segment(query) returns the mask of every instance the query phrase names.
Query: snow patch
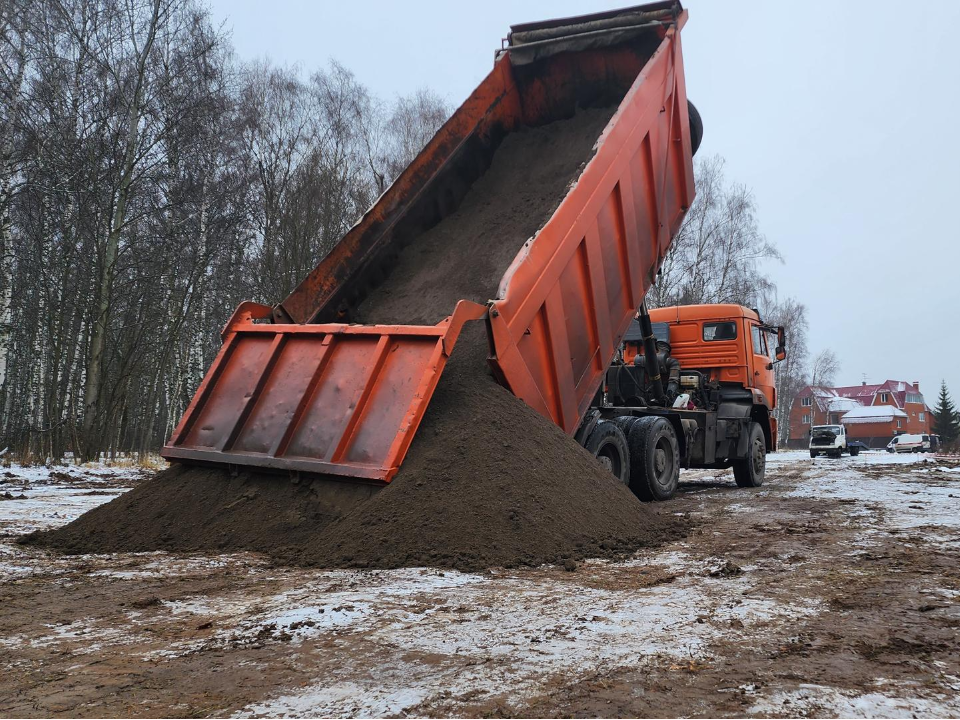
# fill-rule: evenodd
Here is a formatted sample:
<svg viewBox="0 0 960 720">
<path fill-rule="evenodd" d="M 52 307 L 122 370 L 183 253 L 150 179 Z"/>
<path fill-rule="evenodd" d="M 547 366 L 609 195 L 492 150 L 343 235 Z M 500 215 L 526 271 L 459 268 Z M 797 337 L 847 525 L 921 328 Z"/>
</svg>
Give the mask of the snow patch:
<svg viewBox="0 0 960 720">
<path fill-rule="evenodd" d="M 896 687 L 889 692 L 860 693 L 814 684 L 804 684 L 793 690 L 775 693 L 768 697 L 759 699 L 747 710 L 746 715 L 772 716 L 784 714 L 794 717 L 817 716 L 853 718 L 872 718 L 876 717 L 891 718 L 942 717 L 956 716 L 960 710 L 960 700 L 956 697 L 949 697 L 939 694 L 929 698 L 908 695 L 919 688 L 902 688 L 895 695 Z"/>
</svg>

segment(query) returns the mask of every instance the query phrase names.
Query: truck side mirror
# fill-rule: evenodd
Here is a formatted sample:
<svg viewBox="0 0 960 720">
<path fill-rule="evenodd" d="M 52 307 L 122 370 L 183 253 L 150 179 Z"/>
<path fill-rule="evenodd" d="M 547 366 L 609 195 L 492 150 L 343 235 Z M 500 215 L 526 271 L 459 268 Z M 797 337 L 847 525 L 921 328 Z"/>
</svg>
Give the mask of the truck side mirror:
<svg viewBox="0 0 960 720">
<path fill-rule="evenodd" d="M 775 356 L 777 361 L 781 361 L 786 358 L 785 341 L 785 330 L 783 326 L 779 326 L 777 329 L 778 345 L 775 351 Z"/>
</svg>

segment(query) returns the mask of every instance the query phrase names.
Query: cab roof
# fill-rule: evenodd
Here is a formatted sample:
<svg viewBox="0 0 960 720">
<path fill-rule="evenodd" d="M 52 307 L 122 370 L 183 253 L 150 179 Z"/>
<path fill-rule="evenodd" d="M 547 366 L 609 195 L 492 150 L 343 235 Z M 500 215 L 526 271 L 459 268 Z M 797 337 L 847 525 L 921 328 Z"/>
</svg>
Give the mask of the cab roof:
<svg viewBox="0 0 960 720">
<path fill-rule="evenodd" d="M 704 304 L 700 305 L 692 305 L 674 306 L 649 310 L 651 321 L 673 323 L 706 320 L 727 320 L 743 318 L 760 321 L 760 317 L 757 312 L 737 304 Z"/>
</svg>

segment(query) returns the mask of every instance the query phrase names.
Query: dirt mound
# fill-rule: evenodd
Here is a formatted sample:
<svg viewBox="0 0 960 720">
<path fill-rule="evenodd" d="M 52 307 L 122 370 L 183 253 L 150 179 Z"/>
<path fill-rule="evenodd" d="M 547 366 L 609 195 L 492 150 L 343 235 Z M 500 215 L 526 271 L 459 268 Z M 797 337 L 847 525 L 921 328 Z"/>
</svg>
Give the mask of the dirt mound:
<svg viewBox="0 0 960 720">
<path fill-rule="evenodd" d="M 493 566 L 533 565 L 587 557 L 614 556 L 679 537 L 684 526 L 668 511 L 660 514 L 663 506 L 643 505 L 589 454 L 554 425 L 513 396 L 484 372 L 484 329 L 478 322 L 458 344 L 400 473 L 393 482 L 357 511 L 332 524 L 303 555 L 331 566 L 392 567 L 415 565 L 440 565 L 472 570 Z"/>
<path fill-rule="evenodd" d="M 683 536 L 688 523 L 661 506 L 642 504 L 583 449 L 553 425 L 493 381 L 485 368 L 485 328 L 474 322 L 460 340 L 400 472 L 387 488 L 319 479 L 293 484 L 287 477 L 176 466 L 62 528 L 26 537 L 24 542 L 76 553 L 136 552 L 153 550 L 222 552 L 246 550 L 264 552 L 281 561 L 299 565 L 388 568 L 427 565 L 472 571 L 494 566 L 536 565 L 592 557 L 618 557 Z"/>
<path fill-rule="evenodd" d="M 486 367 L 486 328 L 478 321 L 464 329 L 401 470 L 386 489 L 322 479 L 294 484 L 285 477 L 246 472 L 233 477 L 224 471 L 175 467 L 59 530 L 28 537 L 26 542 L 82 553 L 164 550 L 216 552 L 246 550 L 262 551 L 289 563 L 335 567 L 396 567 L 426 565 L 470 570 L 622 555 L 678 537 L 687 524 L 659 506 L 644 505 L 563 432 L 496 383 Z M 464 297 L 482 301 L 495 294 L 499 280 L 520 247 L 552 212 L 581 168 L 612 110 L 593 110 L 545 127 L 517 132 L 504 140 L 487 174 L 477 182 L 458 211 L 406 248 L 390 278 L 359 309 L 365 322 L 435 323 L 453 310 L 456 301 Z"/>
<path fill-rule="evenodd" d="M 319 479 L 295 484 L 285 476 L 243 472 L 235 476 L 224 470 L 174 465 L 107 504 L 97 507 L 62 528 L 26 536 L 21 542 L 49 547 L 71 553 L 141 552 L 157 550 L 198 552 L 260 551 L 278 557 L 291 557 L 304 546 L 312 542 L 323 528 L 372 496 L 378 490 L 373 486 Z"/>
<path fill-rule="evenodd" d="M 551 215 L 592 154 L 591 149 L 616 108 L 580 109 L 573 118 L 534 128 L 524 128 L 506 136 L 493 157 L 491 166 L 474 184 L 457 210 L 405 248 L 385 281 L 356 308 L 354 320 L 361 323 L 435 324 L 451 313 L 460 298 L 483 303 L 495 296 L 502 276 L 527 239 L 533 236 Z"/>
</svg>

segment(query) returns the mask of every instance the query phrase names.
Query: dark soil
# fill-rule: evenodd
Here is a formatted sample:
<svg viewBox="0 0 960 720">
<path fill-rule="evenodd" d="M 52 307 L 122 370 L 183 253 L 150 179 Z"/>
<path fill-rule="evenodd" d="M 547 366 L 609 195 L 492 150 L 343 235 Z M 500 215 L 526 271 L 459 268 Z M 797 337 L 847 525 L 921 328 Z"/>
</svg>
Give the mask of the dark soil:
<svg viewBox="0 0 960 720">
<path fill-rule="evenodd" d="M 306 559 L 330 566 L 391 567 L 430 565 L 476 570 L 492 566 L 534 565 L 593 557 L 615 557 L 681 537 L 687 523 L 673 515 L 668 506 L 643 505 L 588 453 L 558 428 L 495 382 L 486 372 L 484 327 L 478 322 L 464 332 L 445 371 L 409 453 L 395 480 L 360 509 L 336 522 L 302 552 Z"/>
<path fill-rule="evenodd" d="M 459 300 L 467 299 L 482 303 L 496 296 L 500 280 L 514 257 L 552 214 L 592 154 L 592 147 L 616 108 L 579 110 L 573 118 L 534 128 L 524 128 L 507 136 L 496 151 L 489 169 L 477 180 L 457 210 L 405 248 L 386 280 L 358 306 L 353 320 L 369 324 L 435 324 L 451 314 Z"/>
<path fill-rule="evenodd" d="M 325 480 L 303 481 L 295 485 L 287 476 L 245 472 L 234 476 L 221 469 L 174 465 L 112 501 L 88 512 L 64 527 L 26 536 L 22 542 L 50 547 L 71 553 L 141 552 L 159 550 L 193 552 L 261 551 L 274 556 L 289 557 L 314 540 L 317 534 L 330 523 L 372 496 L 378 490 L 374 486 Z"/>
<path fill-rule="evenodd" d="M 494 381 L 487 368 L 485 327 L 478 321 L 464 329 L 399 474 L 387 488 L 323 479 L 294 483 L 285 477 L 248 473 L 233 476 L 221 470 L 175 467 L 60 529 L 27 537 L 26 542 L 82 553 L 164 550 L 216 552 L 246 550 L 265 552 L 285 562 L 306 565 L 385 568 L 426 565 L 475 570 L 491 567 L 573 562 L 586 557 L 617 557 L 682 536 L 686 523 L 661 506 L 643 505 L 573 440 Z M 521 246 L 549 216 L 582 166 L 612 110 L 580 112 L 574 119 L 516 133 L 505 138 L 488 173 L 476 184 L 458 211 L 407 248 L 390 279 L 360 307 L 365 322 L 434 323 L 450 313 L 459 298 L 482 300 L 492 297 L 507 266 Z"/>
<path fill-rule="evenodd" d="M 427 565 L 473 571 L 489 567 L 571 562 L 586 557 L 618 557 L 683 536 L 689 524 L 664 505 L 644 505 L 563 432 L 496 383 L 486 370 L 484 326 L 474 322 L 460 338 L 400 472 L 387 488 L 323 479 L 293 483 L 285 476 L 244 473 L 233 476 L 223 470 L 175 466 L 111 502 L 89 512 L 63 528 L 27 536 L 24 542 L 76 553 L 135 552 L 157 550 L 199 552 L 260 551 L 293 565 L 388 568 Z"/>
</svg>

